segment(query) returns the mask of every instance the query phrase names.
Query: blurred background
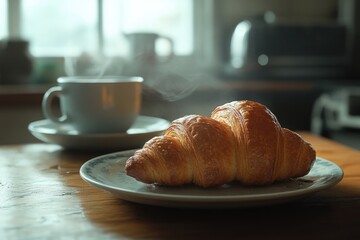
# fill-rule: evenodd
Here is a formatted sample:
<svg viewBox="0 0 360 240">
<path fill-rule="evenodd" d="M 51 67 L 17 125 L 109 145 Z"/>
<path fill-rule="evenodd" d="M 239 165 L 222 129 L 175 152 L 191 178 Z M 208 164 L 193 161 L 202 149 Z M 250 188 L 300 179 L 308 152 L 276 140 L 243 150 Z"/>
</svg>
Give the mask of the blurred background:
<svg viewBox="0 0 360 240">
<path fill-rule="evenodd" d="M 8 144 L 38 141 L 26 130 L 29 123 L 43 118 L 41 110 L 41 100 L 46 89 L 55 84 L 58 77 L 65 75 L 140 75 L 145 77 L 142 114 L 161 117 L 170 120 L 189 114 L 210 115 L 214 107 L 229 101 L 247 99 L 261 102 L 270 108 L 284 127 L 300 131 L 309 131 L 338 141 L 356 148 L 360 148 L 360 2 L 353 0 L 221 0 L 63 0 L 0 0 L 0 144 Z"/>
</svg>

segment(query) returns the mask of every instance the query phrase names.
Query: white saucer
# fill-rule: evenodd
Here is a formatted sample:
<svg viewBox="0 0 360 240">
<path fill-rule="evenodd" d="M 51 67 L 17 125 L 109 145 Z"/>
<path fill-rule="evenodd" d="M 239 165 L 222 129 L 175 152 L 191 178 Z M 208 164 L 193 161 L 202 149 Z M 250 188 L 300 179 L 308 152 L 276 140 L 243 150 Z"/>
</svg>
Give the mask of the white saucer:
<svg viewBox="0 0 360 240">
<path fill-rule="evenodd" d="M 30 123 L 28 128 L 32 135 L 42 141 L 49 143 L 57 144 L 67 149 L 92 151 L 97 150 L 116 151 L 128 149 L 133 149 L 141 147 L 146 141 L 155 136 L 161 135 L 163 132 L 169 126 L 170 122 L 164 119 L 146 116 L 139 116 L 131 128 L 125 133 L 95 134 L 81 134 L 70 125 L 64 124 L 57 124 L 47 120 L 41 120 Z"/>
<path fill-rule="evenodd" d="M 287 202 L 302 198 L 310 195 L 321 190 L 326 189 L 340 182 L 343 176 L 343 172 L 341 168 L 334 163 L 325 159 L 317 157 L 311 170 L 308 174 L 302 177 L 291 179 L 287 181 L 262 187 L 243 186 L 235 183 L 227 184 L 220 187 L 205 189 L 190 185 L 179 187 L 168 187 L 142 183 L 125 174 L 124 166 L 127 159 L 134 154 L 134 150 L 129 150 L 103 155 L 92 159 L 83 164 L 80 170 L 80 176 L 87 182 L 99 188 L 110 192 L 122 199 L 133 202 L 151 205 L 176 207 L 195 208 L 217 208 L 248 207 L 263 206 Z"/>
</svg>

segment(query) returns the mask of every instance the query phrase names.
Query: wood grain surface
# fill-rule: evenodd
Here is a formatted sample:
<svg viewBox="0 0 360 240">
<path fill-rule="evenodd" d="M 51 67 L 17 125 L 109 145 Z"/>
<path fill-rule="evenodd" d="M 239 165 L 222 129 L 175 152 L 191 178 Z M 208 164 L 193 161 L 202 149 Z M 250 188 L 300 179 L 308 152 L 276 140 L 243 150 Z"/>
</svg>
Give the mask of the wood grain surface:
<svg viewBox="0 0 360 240">
<path fill-rule="evenodd" d="M 338 185 L 315 194 L 308 198 L 284 204 L 265 207 L 230 209 L 181 209 L 149 206 L 132 203 L 118 199 L 109 193 L 89 185 L 80 178 L 79 169 L 84 162 L 103 153 L 85 153 L 64 151 L 59 146 L 46 144 L 10 145 L 0 147 L 0 239 L 360 239 L 360 152 L 323 138 L 306 133 L 301 134 L 316 148 L 318 156 L 325 158 L 338 164 L 344 171 L 344 178 Z"/>
</svg>

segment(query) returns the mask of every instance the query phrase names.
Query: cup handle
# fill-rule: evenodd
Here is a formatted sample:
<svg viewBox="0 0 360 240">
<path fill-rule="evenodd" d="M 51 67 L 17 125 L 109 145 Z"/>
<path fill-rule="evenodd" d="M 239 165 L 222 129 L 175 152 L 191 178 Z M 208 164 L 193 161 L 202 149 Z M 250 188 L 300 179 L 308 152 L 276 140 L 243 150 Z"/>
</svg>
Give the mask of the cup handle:
<svg viewBox="0 0 360 240">
<path fill-rule="evenodd" d="M 65 123 L 67 119 L 67 116 L 62 113 L 62 116 L 58 117 L 55 114 L 52 107 L 52 103 L 55 97 L 60 97 L 63 91 L 61 87 L 59 86 L 55 86 L 48 89 L 44 95 L 42 102 L 42 111 L 46 118 L 56 123 Z"/>
<path fill-rule="evenodd" d="M 161 62 L 167 62 L 171 60 L 174 56 L 174 44 L 173 40 L 169 37 L 164 36 L 160 36 L 156 39 L 159 40 L 164 40 L 168 42 L 170 47 L 169 54 L 165 56 L 162 56 L 160 59 Z"/>
</svg>

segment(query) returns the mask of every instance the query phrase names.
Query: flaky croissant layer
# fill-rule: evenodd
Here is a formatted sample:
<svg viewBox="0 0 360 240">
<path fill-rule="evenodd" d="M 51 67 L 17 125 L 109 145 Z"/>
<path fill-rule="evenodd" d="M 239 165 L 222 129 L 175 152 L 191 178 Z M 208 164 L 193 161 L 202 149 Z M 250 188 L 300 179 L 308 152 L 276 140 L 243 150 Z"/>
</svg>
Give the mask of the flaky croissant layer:
<svg viewBox="0 0 360 240">
<path fill-rule="evenodd" d="M 203 187 L 210 187 L 219 186 L 234 181 L 247 185 L 266 185 L 274 182 L 302 176 L 308 173 L 316 157 L 315 150 L 296 133 L 281 127 L 273 113 L 262 104 L 250 101 L 234 101 L 218 107 L 213 111 L 211 117 L 192 115 L 186 116 L 173 121 L 163 136 L 155 137 L 149 141 L 131 157 L 126 161 L 125 170 L 127 174 L 144 183 L 153 183 L 161 185 L 174 186 L 193 184 Z"/>
</svg>

